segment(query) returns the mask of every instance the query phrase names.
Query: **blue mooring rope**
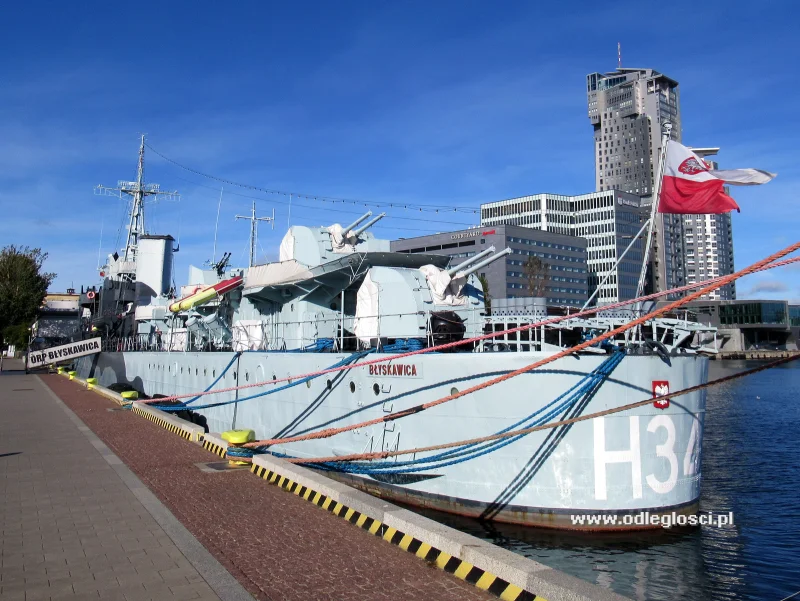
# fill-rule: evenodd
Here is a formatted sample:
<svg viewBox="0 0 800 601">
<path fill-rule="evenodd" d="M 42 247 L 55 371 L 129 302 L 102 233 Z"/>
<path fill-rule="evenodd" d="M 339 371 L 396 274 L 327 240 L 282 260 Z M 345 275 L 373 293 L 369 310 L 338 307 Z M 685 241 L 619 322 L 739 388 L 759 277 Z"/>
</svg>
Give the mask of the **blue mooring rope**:
<svg viewBox="0 0 800 601">
<path fill-rule="evenodd" d="M 339 462 L 330 462 L 308 465 L 319 469 L 361 474 L 386 474 L 415 472 L 449 466 L 482 456 L 500 449 L 522 438 L 527 435 L 520 435 L 513 437 L 480 443 L 472 443 L 430 456 L 413 460 L 396 462 L 388 461 L 363 463 Z M 496 434 L 501 434 L 521 427 L 526 428 L 544 424 L 557 415 L 571 408 L 580 400 L 595 392 L 611 374 L 625 356 L 624 352 L 618 350 L 607 359 L 602 364 L 557 398 L 523 419 L 501 430 Z"/>
<path fill-rule="evenodd" d="M 184 404 L 167 406 L 155 405 L 150 406 L 163 411 L 170 412 L 175 412 L 185 410 L 195 410 L 211 408 L 244 402 L 250 400 L 264 396 L 270 395 L 307 382 L 319 377 L 324 374 L 315 374 L 286 384 L 282 386 L 246 397 L 223 402 L 201 405 L 188 406 Z M 345 366 L 365 356 L 374 350 L 370 350 L 357 352 L 352 354 L 322 371 Z"/>
<path fill-rule="evenodd" d="M 222 371 L 218 377 L 202 392 L 209 392 L 224 376 L 241 354 L 241 352 L 237 352 L 233 357 L 229 363 Z M 204 395 L 198 395 L 184 402 L 183 405 L 184 407 L 197 400 Z"/>
</svg>

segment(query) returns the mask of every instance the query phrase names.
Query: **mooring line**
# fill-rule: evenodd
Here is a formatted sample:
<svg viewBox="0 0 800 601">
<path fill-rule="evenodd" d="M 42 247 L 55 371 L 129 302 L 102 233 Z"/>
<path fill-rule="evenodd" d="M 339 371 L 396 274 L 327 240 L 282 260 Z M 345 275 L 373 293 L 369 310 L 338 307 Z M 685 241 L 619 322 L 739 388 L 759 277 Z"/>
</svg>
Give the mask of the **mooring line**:
<svg viewBox="0 0 800 601">
<path fill-rule="evenodd" d="M 487 388 L 538 368 L 602 342 L 677 308 L 739 278 L 754 272 L 760 268 L 771 263 L 800 248 L 800 242 L 797 242 L 760 261 L 733 274 L 721 278 L 716 282 L 668 304 L 663 307 L 579 344 L 534 362 L 521 368 L 486 381 L 466 389 L 429 402 L 373 419 L 346 426 L 322 430 L 297 436 L 277 439 L 267 439 L 249 443 L 245 446 L 252 448 L 331 437 L 338 434 L 356 429 L 393 421 L 419 413 L 428 409 Z"/>
<path fill-rule="evenodd" d="M 289 376 L 272 380 L 268 380 L 207 391 L 174 395 L 157 399 L 148 399 L 140 402 L 147 404 L 177 400 L 190 397 L 196 397 L 276 384 L 297 379 L 339 372 L 428 353 L 436 352 L 513 333 L 521 332 L 571 319 L 582 318 L 602 311 L 606 311 L 658 298 L 666 295 L 679 293 L 723 280 L 732 276 L 721 276 L 717 278 L 647 295 L 633 299 L 587 309 L 571 314 L 549 318 L 537 322 L 440 345 L 361 362 L 355 364 Z M 764 264 L 745 275 L 800 262 L 800 256 L 777 262 L 768 261 L 772 264 Z M 725 284 L 721 283 L 715 288 Z"/>
<path fill-rule="evenodd" d="M 573 418 L 522 429 L 475 438 L 429 446 L 402 450 L 377 452 L 337 456 L 310 458 L 290 458 L 285 460 L 294 463 L 317 463 L 380 459 L 402 455 L 441 450 L 463 445 L 478 444 L 505 438 L 524 435 L 539 431 L 558 427 L 609 415 L 644 406 L 656 402 L 670 399 L 695 392 L 705 388 L 748 376 L 758 372 L 770 369 L 800 359 L 800 354 L 780 359 L 760 366 L 698 385 L 641 401 Z"/>
</svg>

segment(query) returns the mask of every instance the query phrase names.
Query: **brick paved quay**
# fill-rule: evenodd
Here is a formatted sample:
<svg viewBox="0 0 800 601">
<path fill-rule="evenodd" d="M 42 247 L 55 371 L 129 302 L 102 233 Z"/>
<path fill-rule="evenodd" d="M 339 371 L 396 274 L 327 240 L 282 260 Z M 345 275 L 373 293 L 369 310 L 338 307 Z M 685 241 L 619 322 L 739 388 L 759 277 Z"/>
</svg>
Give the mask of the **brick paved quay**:
<svg viewBox="0 0 800 601">
<path fill-rule="evenodd" d="M 199 469 L 195 464 L 216 461 L 220 458 L 128 411 L 108 411 L 118 406 L 62 376 L 40 375 L 42 381 L 120 458 L 229 573 L 258 599 L 283 600 L 305 599 L 402 600 L 497 599 L 482 591 L 373 536 L 290 493 L 268 485 L 245 470 L 210 473 Z M 37 387 L 35 376 L 29 376 L 30 402 L 40 406 L 39 413 L 51 413 L 62 428 L 77 430 L 49 396 Z M 7 404 L 9 384 L 1 378 L 0 403 Z M 93 462 L 78 478 L 91 482 L 96 469 Z M 9 475 L 3 490 L 9 490 Z M 0 453 L 7 452 L 1 442 Z"/>
<path fill-rule="evenodd" d="M 192 538 L 143 485 L 86 427 L 76 423 L 36 376 L 13 370 L 22 363 L 6 360 L 0 381 L 0 600 L 99 599 L 136 601 L 150 599 L 237 601 L 253 598 L 195 541 L 192 550 Z M 216 595 L 207 579 L 226 594 Z M 186 547 L 189 557 L 176 545 L 176 539 Z"/>
</svg>

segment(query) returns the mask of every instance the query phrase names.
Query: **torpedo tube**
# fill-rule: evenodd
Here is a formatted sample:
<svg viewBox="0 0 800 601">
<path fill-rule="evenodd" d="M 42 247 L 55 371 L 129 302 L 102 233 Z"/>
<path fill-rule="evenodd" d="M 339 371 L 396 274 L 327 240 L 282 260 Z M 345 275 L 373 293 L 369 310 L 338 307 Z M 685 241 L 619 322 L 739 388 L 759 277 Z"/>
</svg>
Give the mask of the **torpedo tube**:
<svg viewBox="0 0 800 601">
<path fill-rule="evenodd" d="M 182 311 L 186 311 L 197 306 L 204 304 L 237 288 L 242 284 L 243 276 L 236 276 L 236 277 L 225 280 L 183 298 L 173 303 L 169 306 L 169 310 L 173 313 L 178 313 Z"/>
</svg>

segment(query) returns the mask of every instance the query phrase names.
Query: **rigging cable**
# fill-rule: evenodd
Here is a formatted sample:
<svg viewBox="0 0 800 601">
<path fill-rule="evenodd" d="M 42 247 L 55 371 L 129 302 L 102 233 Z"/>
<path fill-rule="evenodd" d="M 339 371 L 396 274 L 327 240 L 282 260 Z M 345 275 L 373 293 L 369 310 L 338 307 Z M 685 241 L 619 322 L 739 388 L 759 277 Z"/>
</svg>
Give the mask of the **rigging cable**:
<svg viewBox="0 0 800 601">
<path fill-rule="evenodd" d="M 302 193 L 291 191 L 264 188 L 231 180 L 206 173 L 182 164 L 168 157 L 152 147 L 149 143 L 145 142 L 146 147 L 164 160 L 184 170 L 202 177 L 241 188 L 257 191 L 268 194 L 290 196 L 325 202 L 361 204 L 365 206 L 411 208 L 423 211 L 439 212 L 439 210 L 447 212 L 451 211 L 473 214 L 478 214 L 479 210 L 471 207 L 456 207 L 445 205 L 417 204 L 398 202 L 369 202 L 362 200 Z"/>
</svg>

